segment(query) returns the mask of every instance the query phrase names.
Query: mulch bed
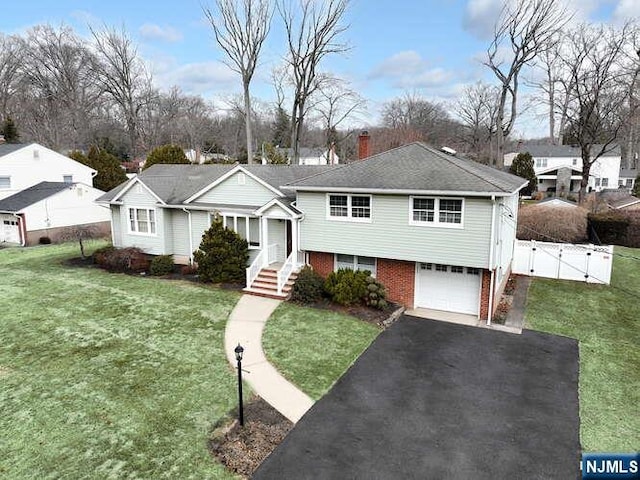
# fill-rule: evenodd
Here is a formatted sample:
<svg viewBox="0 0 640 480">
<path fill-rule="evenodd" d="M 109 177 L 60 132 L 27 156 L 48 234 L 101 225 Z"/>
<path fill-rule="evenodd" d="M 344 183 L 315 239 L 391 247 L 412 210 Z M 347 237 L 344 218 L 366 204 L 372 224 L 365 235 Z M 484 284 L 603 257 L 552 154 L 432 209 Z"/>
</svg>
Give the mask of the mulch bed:
<svg viewBox="0 0 640 480">
<path fill-rule="evenodd" d="M 248 479 L 258 467 L 282 441 L 294 425 L 260 397 L 253 397 L 244 407 L 244 417 L 245 425 L 241 427 L 237 419 L 237 410 L 234 414 L 235 418 L 227 421 L 215 429 L 209 442 L 209 451 L 230 470 Z"/>
<path fill-rule="evenodd" d="M 516 287 L 518 279 L 518 275 L 511 274 L 508 280 L 499 302 L 493 318 L 493 322 L 499 324 L 504 325 L 513 302 L 513 297 Z"/>
<path fill-rule="evenodd" d="M 366 322 L 380 326 L 384 326 L 384 322 L 398 307 L 398 305 L 390 303 L 388 305 L 385 309 L 381 310 L 374 309 L 369 307 L 360 305 L 348 306 L 343 306 L 332 302 L 327 299 L 324 299 L 318 302 L 310 304 L 303 304 L 303 306 L 324 310 L 328 310 L 349 315 L 354 316 Z"/>
</svg>

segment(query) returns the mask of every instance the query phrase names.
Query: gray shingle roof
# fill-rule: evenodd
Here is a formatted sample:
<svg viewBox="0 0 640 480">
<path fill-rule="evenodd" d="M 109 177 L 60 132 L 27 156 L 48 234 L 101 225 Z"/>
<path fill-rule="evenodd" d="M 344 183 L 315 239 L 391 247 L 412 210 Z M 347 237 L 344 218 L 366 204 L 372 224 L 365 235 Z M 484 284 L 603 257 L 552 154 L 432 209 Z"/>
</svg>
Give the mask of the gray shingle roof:
<svg viewBox="0 0 640 480">
<path fill-rule="evenodd" d="M 517 147 L 517 151 L 523 153 L 527 152 L 531 154 L 532 157 L 562 157 L 581 158 L 581 147 L 568 145 L 522 144 Z M 617 156 L 621 155 L 620 147 L 616 145 L 607 147 L 609 151 L 601 156 L 605 156 L 604 157 Z M 592 145 L 592 153 L 599 152 L 602 147 L 601 143 Z"/>
<path fill-rule="evenodd" d="M 516 191 L 526 183 L 524 179 L 482 164 L 456 156 L 450 155 L 419 142 L 415 142 L 368 158 L 362 161 L 347 164 L 302 180 L 291 182 L 290 186 L 296 190 L 315 189 L 326 189 L 393 190 L 405 192 L 417 191 L 421 192 L 482 193 L 511 193 Z"/>
<path fill-rule="evenodd" d="M 617 209 L 627 206 L 633 205 L 640 202 L 640 199 L 634 196 L 628 195 L 621 198 L 609 202 L 609 204 L 612 208 Z"/>
<path fill-rule="evenodd" d="M 14 143 L 2 143 L 4 144 L 0 144 L 0 157 L 2 157 L 9 154 L 28 146 L 28 144 Z"/>
<path fill-rule="evenodd" d="M 629 169 L 621 168 L 619 173 L 619 177 L 622 178 L 636 178 L 639 174 L 640 170 L 636 169 Z"/>
<path fill-rule="evenodd" d="M 235 165 L 180 165 L 156 164 L 141 173 L 138 178 L 167 204 L 180 204 L 218 179 L 237 166 Z M 245 169 L 275 188 L 279 188 L 288 183 L 336 167 L 320 166 L 278 165 L 242 165 Z M 122 184 L 98 198 L 98 202 L 109 202 L 119 194 L 132 180 Z"/>
<path fill-rule="evenodd" d="M 0 211 L 11 212 L 18 212 L 24 208 L 49 197 L 67 188 L 71 188 L 72 184 L 61 182 L 42 182 L 1 200 L 0 201 Z"/>
</svg>

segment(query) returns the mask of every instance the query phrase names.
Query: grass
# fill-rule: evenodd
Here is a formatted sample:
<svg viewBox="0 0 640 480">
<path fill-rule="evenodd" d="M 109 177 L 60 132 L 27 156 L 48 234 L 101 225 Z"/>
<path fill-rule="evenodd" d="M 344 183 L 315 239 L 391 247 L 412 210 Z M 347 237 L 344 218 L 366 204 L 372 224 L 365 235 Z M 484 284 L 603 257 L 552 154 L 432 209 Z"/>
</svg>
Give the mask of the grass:
<svg viewBox="0 0 640 480">
<path fill-rule="evenodd" d="M 346 371 L 360 354 L 367 348 L 380 332 L 379 328 L 356 318 L 330 311 L 300 307 L 290 304 L 282 304 L 275 311 L 266 325 L 263 335 L 263 347 L 268 358 L 286 378 L 299 387 L 312 398 L 317 400 L 325 394 L 339 377 Z"/>
<path fill-rule="evenodd" d="M 223 335 L 226 319 L 239 298 L 236 293 L 188 283 L 110 274 L 99 270 L 64 267 L 60 262 L 79 253 L 76 245 L 0 250 L 0 426 L 0 478 L 233 478 L 207 451 L 207 439 L 212 426 L 236 405 L 236 379 L 223 354 Z"/>
<path fill-rule="evenodd" d="M 575 338 L 579 340 L 580 354 L 580 382 L 579 387 L 581 427 L 581 442 L 584 451 L 630 452 L 640 450 L 640 416 L 637 411 L 640 404 L 640 290 L 640 249 L 615 247 L 615 252 L 626 256 L 614 256 L 611 286 L 583 284 L 575 282 L 541 279 L 535 279 L 531 285 L 526 310 L 526 322 L 533 329 Z M 631 291 L 627 293 L 616 287 Z"/>
</svg>

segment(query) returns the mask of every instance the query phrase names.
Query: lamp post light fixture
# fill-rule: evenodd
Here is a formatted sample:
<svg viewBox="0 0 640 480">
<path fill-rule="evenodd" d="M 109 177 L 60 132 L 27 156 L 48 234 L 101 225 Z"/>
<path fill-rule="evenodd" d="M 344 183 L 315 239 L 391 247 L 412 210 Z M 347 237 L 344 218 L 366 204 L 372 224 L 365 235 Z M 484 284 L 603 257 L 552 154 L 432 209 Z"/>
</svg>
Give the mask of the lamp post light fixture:
<svg viewBox="0 0 640 480">
<path fill-rule="evenodd" d="M 241 426 L 244 426 L 243 404 L 242 387 L 242 360 L 244 349 L 239 343 L 234 350 L 237 362 L 238 380 L 239 409 L 239 422 Z"/>
</svg>

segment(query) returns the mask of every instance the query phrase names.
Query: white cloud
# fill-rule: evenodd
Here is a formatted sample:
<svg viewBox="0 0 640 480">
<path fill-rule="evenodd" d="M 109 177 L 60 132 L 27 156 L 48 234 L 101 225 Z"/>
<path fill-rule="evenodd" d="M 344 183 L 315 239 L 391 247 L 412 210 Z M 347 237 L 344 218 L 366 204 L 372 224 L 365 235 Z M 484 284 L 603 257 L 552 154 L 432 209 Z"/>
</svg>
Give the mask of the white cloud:
<svg viewBox="0 0 640 480">
<path fill-rule="evenodd" d="M 154 75 L 154 84 L 163 91 L 177 85 L 187 94 L 196 94 L 209 95 L 235 89 L 240 85 L 237 75 L 224 64 L 215 61 L 192 63 L 177 65 L 174 59 L 166 59 L 159 62 L 157 58 L 153 65 Z"/>
<path fill-rule="evenodd" d="M 172 43 L 179 41 L 183 38 L 181 32 L 174 28 L 169 26 L 162 27 L 158 25 L 149 23 L 145 23 L 139 28 L 139 32 L 142 38 L 146 40 L 155 41 L 159 40 Z"/>
<path fill-rule="evenodd" d="M 407 89 L 418 88 L 416 89 L 438 87 L 448 82 L 453 77 L 452 73 L 440 67 L 430 67 L 428 62 L 417 52 L 412 50 L 399 52 L 385 59 L 376 66 L 367 77 L 370 79 L 378 79 L 387 80 L 393 88 Z"/>
<path fill-rule="evenodd" d="M 636 0 L 620 0 L 615 9 L 612 18 L 613 16 L 614 21 L 620 22 L 624 22 L 628 20 L 635 19 L 640 19 L 640 1 Z"/>
<path fill-rule="evenodd" d="M 502 0 L 469 0 L 466 7 L 463 19 L 463 28 L 481 39 L 486 39 L 491 37 L 493 33 L 495 24 L 499 16 L 503 4 Z"/>
</svg>

